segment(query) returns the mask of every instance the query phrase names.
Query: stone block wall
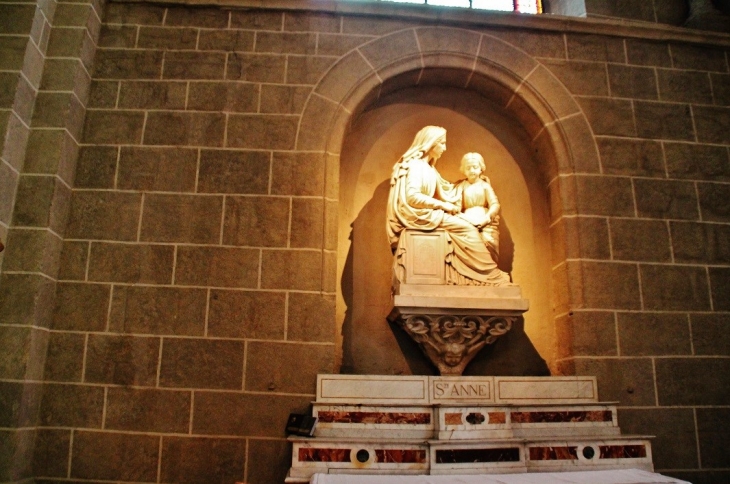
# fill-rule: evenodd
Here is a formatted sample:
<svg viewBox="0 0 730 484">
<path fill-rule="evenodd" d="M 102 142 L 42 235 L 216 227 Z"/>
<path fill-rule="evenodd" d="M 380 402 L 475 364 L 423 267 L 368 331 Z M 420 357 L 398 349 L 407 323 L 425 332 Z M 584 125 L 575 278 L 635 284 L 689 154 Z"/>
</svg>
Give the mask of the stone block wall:
<svg viewBox="0 0 730 484">
<path fill-rule="evenodd" d="M 82 45 L 91 47 L 94 28 L 98 31 L 101 5 L 43 1 L 4 2 L 0 7 L 0 176 L 0 238 L 8 247 L 0 257 L 0 340 L 2 347 L 0 364 L 0 481 L 17 481 L 32 477 L 34 444 L 41 432 L 36 425 L 41 400 L 44 365 L 58 260 L 73 177 L 74 147 L 78 142 L 83 119 L 84 89 L 88 88 L 90 78 L 88 70 L 93 53 L 92 47 L 82 56 Z M 75 42 L 70 42 L 65 34 L 75 33 Z"/>
<path fill-rule="evenodd" d="M 688 0 L 649 0 L 645 1 L 629 0 L 585 0 L 585 6 L 588 16 L 603 17 L 612 17 L 674 25 L 682 25 L 687 19 L 690 12 Z"/>
<path fill-rule="evenodd" d="M 730 226 L 727 198 L 730 193 L 729 135 L 730 109 L 727 49 L 641 40 L 566 35 L 567 59 L 543 61 L 574 95 L 589 120 L 600 153 L 601 173 L 575 176 L 576 213 L 553 227 L 568 240 L 567 281 L 580 303 L 556 322 L 560 349 L 565 358 L 558 365 L 567 373 L 597 375 L 601 399 L 621 401 L 619 420 L 624 431 L 654 435 L 655 465 L 659 471 L 695 482 L 720 482 L 727 478 L 728 458 L 718 458 L 717 448 L 727 444 L 728 434 L 712 423 L 728 416 L 728 374 L 729 370 L 727 326 Z M 577 276 L 583 277 L 580 288 L 571 282 Z"/>
<path fill-rule="evenodd" d="M 112 3 L 108 6 L 98 42 L 74 185 L 61 253 L 44 377 L 45 383 L 39 420 L 42 429 L 36 445 L 37 477 L 146 482 L 282 482 L 289 453 L 283 429 L 290 411 L 306 411 L 313 395 L 315 374 L 334 372 L 334 302 L 332 278 L 324 280 L 325 248 L 335 243 L 325 235 L 324 162 L 319 155 L 293 152 L 297 124 L 312 83 L 325 65 L 286 68 L 287 51 L 312 52 L 316 33 L 282 33 L 283 12 L 254 12 Z M 259 53 L 254 52 L 255 29 L 267 31 L 259 35 Z"/>
<path fill-rule="evenodd" d="M 556 301 L 556 368 L 563 373 L 597 375 L 602 400 L 619 401 L 623 431 L 657 435 L 654 448 L 656 470 L 695 482 L 725 482 L 730 474 L 727 455 L 730 372 L 730 137 L 730 41 L 718 35 L 703 38 L 616 29 L 615 36 L 588 34 L 558 23 L 520 26 L 432 17 L 378 16 L 306 10 L 201 8 L 140 3 L 63 2 L 51 11 L 28 4 L 49 38 L 40 73 L 25 72 L 37 64 L 18 61 L 7 52 L 45 49 L 31 21 L 22 32 L 0 33 L 2 70 L 1 113 L 7 118 L 0 184 L 0 238 L 8 238 L 0 283 L 0 339 L 4 346 L 0 369 L 0 480 L 162 482 L 282 482 L 289 458 L 283 427 L 289 411 L 305 411 L 314 394 L 315 374 L 336 371 L 335 318 L 338 177 L 336 152 L 322 152 L 334 95 L 344 97 L 375 64 L 383 73 L 409 49 L 428 48 L 414 40 L 413 28 L 438 25 L 477 32 L 499 49 L 500 39 L 536 60 L 523 72 L 545 96 L 564 89 L 572 99 L 557 126 L 569 139 L 585 132 L 590 142 L 573 143 L 574 163 L 553 173 L 552 242 L 555 281 L 565 300 Z M 400 51 L 368 43 L 400 30 Z M 334 65 L 339 74 L 323 87 L 318 81 Z M 573 106 L 588 120 L 588 129 L 576 122 Z M 15 70 L 29 88 L 12 83 Z M 11 123 L 22 135 L 9 135 Z"/>
</svg>

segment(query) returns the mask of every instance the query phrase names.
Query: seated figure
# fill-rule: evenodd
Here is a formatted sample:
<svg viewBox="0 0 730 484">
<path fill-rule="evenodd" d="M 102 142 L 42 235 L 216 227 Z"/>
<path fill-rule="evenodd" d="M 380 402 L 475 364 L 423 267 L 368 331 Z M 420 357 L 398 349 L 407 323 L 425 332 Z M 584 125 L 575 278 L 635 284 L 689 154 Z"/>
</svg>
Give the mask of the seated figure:
<svg viewBox="0 0 730 484">
<path fill-rule="evenodd" d="M 407 229 L 429 232 L 442 228 L 448 236 L 448 246 L 445 261 L 448 284 L 495 286 L 510 284 L 509 276 L 497 268 L 495 257 L 489 249 L 478 226 L 468 220 L 471 215 L 461 213 L 463 188 L 459 189 L 441 177 L 434 165 L 446 149 L 446 129 L 434 126 L 426 126 L 418 132 L 411 146 L 395 164 L 393 168 L 387 211 L 387 232 L 395 258 L 394 265 L 396 280 L 402 280 L 405 248 L 401 235 Z"/>
</svg>

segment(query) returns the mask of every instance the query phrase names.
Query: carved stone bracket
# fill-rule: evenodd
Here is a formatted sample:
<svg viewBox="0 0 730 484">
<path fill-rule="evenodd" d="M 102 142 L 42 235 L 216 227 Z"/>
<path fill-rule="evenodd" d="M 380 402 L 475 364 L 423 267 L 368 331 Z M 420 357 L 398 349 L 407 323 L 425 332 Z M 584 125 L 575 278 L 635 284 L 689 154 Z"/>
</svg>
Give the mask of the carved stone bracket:
<svg viewBox="0 0 730 484">
<path fill-rule="evenodd" d="M 402 314 L 393 318 L 419 345 L 422 350 L 430 360 L 438 369 L 441 375 L 461 375 L 466 366 L 485 345 L 494 343 L 499 337 L 507 333 L 518 316 L 508 316 L 500 315 L 494 316 L 427 314 Z"/>
</svg>

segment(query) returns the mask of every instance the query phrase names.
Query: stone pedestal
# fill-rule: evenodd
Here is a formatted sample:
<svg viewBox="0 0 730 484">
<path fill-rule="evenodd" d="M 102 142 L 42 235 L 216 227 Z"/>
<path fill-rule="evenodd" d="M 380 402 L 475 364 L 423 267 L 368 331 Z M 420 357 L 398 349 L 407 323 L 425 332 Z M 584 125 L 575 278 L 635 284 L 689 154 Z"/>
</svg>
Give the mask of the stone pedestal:
<svg viewBox="0 0 730 484">
<path fill-rule="evenodd" d="M 316 473 L 375 474 L 403 475 L 414 474 L 481 474 L 624 469 L 632 468 L 653 471 L 650 437 L 621 435 L 615 404 L 598 402 L 595 377 L 463 377 L 319 375 L 313 413 L 318 419 L 314 438 L 290 437 L 293 446 L 292 465 L 286 482 L 307 482 Z"/>
<path fill-rule="evenodd" d="M 388 319 L 396 323 L 414 339 L 429 359 L 438 368 L 440 375 L 461 375 L 466 366 L 484 345 L 491 344 L 510 330 L 513 324 L 529 307 L 529 302 L 521 297 L 521 289 L 517 285 L 500 287 L 480 286 L 462 286 L 396 283 L 394 288 L 393 307 Z"/>
<path fill-rule="evenodd" d="M 529 307 L 529 302 L 522 298 L 521 289 L 518 285 L 500 286 L 476 286 L 454 285 L 450 275 L 448 234 L 443 229 L 426 232 L 405 229 L 400 239 L 394 264 L 393 305 L 388 320 L 398 324 L 417 344 L 442 375 L 461 375 L 468 364 L 485 345 L 491 344 L 510 330 L 513 324 Z"/>
</svg>

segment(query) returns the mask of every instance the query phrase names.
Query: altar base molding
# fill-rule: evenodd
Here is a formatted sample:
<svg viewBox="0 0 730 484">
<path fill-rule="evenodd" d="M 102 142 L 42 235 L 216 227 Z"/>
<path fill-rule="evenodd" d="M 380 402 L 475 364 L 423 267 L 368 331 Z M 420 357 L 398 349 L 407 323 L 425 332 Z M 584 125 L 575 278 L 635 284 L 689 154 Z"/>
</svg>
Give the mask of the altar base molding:
<svg viewBox="0 0 730 484">
<path fill-rule="evenodd" d="M 315 473 L 414 475 L 439 475 L 582 471 L 633 468 L 653 472 L 650 437 L 620 435 L 615 404 L 598 402 L 595 377 L 496 377 L 319 375 L 313 413 L 319 419 L 314 438 L 290 437 L 293 446 L 292 465 L 286 482 L 308 482 Z"/>
</svg>

